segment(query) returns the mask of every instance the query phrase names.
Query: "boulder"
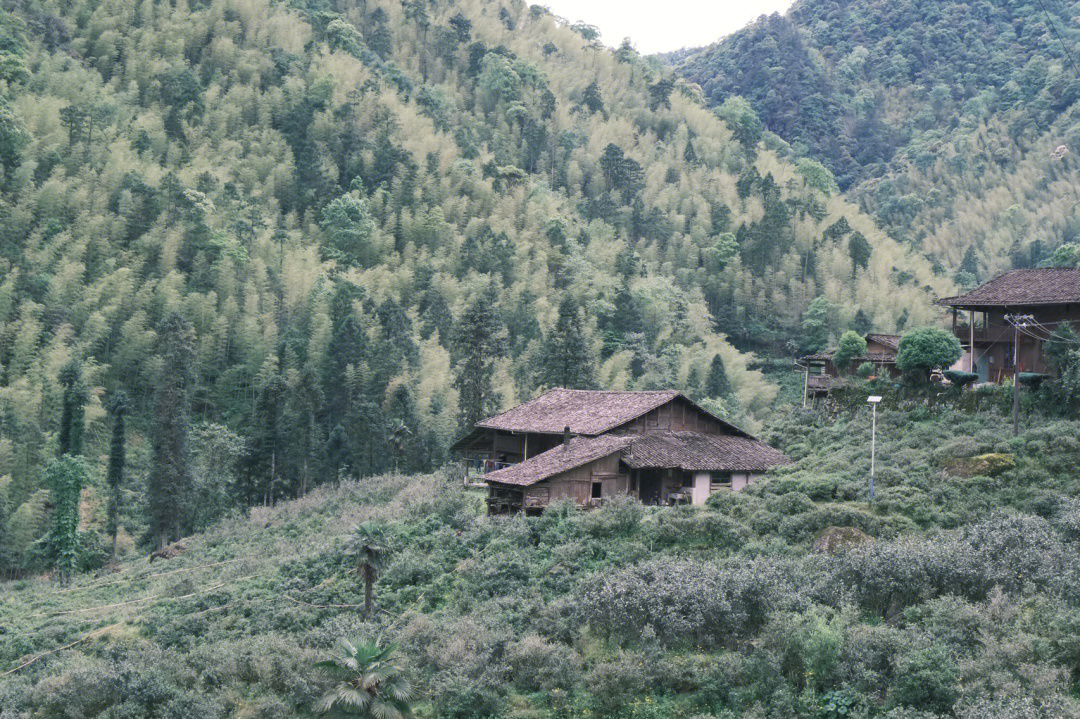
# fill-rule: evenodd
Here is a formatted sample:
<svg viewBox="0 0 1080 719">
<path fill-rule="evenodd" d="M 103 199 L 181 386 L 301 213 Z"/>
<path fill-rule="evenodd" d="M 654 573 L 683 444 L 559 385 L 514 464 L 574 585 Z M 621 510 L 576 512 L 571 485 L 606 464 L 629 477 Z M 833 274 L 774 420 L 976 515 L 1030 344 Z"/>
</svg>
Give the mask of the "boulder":
<svg viewBox="0 0 1080 719">
<path fill-rule="evenodd" d="M 950 474 L 957 477 L 969 477 L 980 476 L 993 477 L 1015 467 L 1015 458 L 1012 454 L 1004 453 L 989 453 L 968 457 L 962 457 L 947 459 L 943 464 L 945 470 Z"/>
<path fill-rule="evenodd" d="M 840 549 L 874 541 L 872 537 L 856 527 L 837 527 L 833 526 L 825 529 L 815 538 L 812 544 L 813 551 L 821 553 L 831 554 Z"/>
</svg>

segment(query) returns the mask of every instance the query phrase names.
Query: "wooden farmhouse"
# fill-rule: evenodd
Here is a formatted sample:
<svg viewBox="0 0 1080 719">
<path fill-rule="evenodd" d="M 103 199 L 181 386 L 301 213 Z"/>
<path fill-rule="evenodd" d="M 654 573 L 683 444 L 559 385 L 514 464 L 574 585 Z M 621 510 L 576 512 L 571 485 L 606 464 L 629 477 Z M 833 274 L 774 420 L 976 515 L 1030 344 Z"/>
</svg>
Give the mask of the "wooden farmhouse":
<svg viewBox="0 0 1080 719">
<path fill-rule="evenodd" d="M 1043 353 L 1043 344 L 1056 329 L 1067 324 L 1080 331 L 1080 269 L 1072 268 L 1015 269 L 998 276 L 968 293 L 939 300 L 939 304 L 952 308 L 952 328 L 965 350 L 959 368 L 978 374 L 979 382 L 1000 382 L 1013 376 L 1015 372 L 1049 374 Z"/>
<path fill-rule="evenodd" d="M 800 358 L 798 364 L 804 371 L 804 395 L 827 393 L 831 387 L 832 381 L 844 374 L 853 376 L 861 364 L 868 362 L 874 365 L 876 374 L 895 378 L 900 374 L 895 365 L 900 339 L 899 335 L 868 333 L 864 338 L 867 346 L 865 354 L 854 358 L 843 371 L 837 368 L 833 360 L 836 350 L 832 349 L 824 352 L 807 355 Z"/>
<path fill-rule="evenodd" d="M 473 431 L 453 446 L 466 457 L 467 470 L 481 474 L 489 490 L 488 504 L 490 513 L 520 512 L 537 513 L 556 499 L 571 498 L 581 506 L 595 506 L 618 494 L 636 495 L 644 504 L 702 503 L 714 491 L 738 491 L 771 467 L 791 462 L 781 453 L 704 409 L 678 391 L 600 391 L 553 389 L 530 401 L 477 423 Z"/>
</svg>

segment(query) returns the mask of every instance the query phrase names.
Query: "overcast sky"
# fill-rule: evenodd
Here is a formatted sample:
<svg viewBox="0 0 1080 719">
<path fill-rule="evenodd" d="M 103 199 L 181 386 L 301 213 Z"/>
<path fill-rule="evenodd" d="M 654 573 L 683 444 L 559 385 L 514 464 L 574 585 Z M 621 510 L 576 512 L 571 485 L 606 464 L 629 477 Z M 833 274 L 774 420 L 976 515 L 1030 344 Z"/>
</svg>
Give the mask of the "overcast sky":
<svg viewBox="0 0 1080 719">
<path fill-rule="evenodd" d="M 695 47 L 709 44 L 737 30 L 763 14 L 786 11 L 793 0 L 541 0 L 535 3 L 547 6 L 556 14 L 572 22 L 582 20 L 599 28 L 605 45 L 616 46 L 626 37 L 630 37 L 638 51 L 644 54 L 672 51 L 684 47 Z"/>
</svg>

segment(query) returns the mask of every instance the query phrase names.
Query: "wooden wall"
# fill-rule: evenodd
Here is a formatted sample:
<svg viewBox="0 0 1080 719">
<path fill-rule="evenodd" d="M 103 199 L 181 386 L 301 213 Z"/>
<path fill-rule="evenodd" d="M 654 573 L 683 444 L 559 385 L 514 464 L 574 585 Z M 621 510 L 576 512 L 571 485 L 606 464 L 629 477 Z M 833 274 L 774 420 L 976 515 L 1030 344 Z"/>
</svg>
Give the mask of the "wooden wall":
<svg viewBox="0 0 1080 719">
<path fill-rule="evenodd" d="M 679 397 L 663 405 L 632 421 L 615 428 L 609 433 L 616 434 L 646 434 L 652 432 L 679 431 L 689 431 L 710 434 L 728 434 L 726 426 L 684 399 Z"/>
<path fill-rule="evenodd" d="M 616 452 L 610 455 L 539 482 L 526 490 L 525 501 L 527 506 L 545 506 L 551 502 L 564 498 L 569 498 L 581 505 L 588 505 L 592 503 L 592 487 L 594 482 L 601 482 L 601 497 L 606 498 L 629 491 L 629 476 L 619 469 L 620 454 Z"/>
</svg>

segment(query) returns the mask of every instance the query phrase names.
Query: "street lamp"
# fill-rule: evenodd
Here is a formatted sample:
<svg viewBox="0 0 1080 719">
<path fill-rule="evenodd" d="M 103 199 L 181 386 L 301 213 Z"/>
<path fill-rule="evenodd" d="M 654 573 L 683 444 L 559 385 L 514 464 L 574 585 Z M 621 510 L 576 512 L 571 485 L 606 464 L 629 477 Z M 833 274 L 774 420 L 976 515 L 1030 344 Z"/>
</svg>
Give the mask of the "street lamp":
<svg viewBox="0 0 1080 719">
<path fill-rule="evenodd" d="M 882 400 L 882 396 L 870 396 L 866 401 L 872 405 L 872 436 L 871 459 L 871 464 L 869 486 L 869 501 L 873 503 L 874 495 L 874 480 L 876 452 L 876 409 L 878 404 Z"/>
</svg>

